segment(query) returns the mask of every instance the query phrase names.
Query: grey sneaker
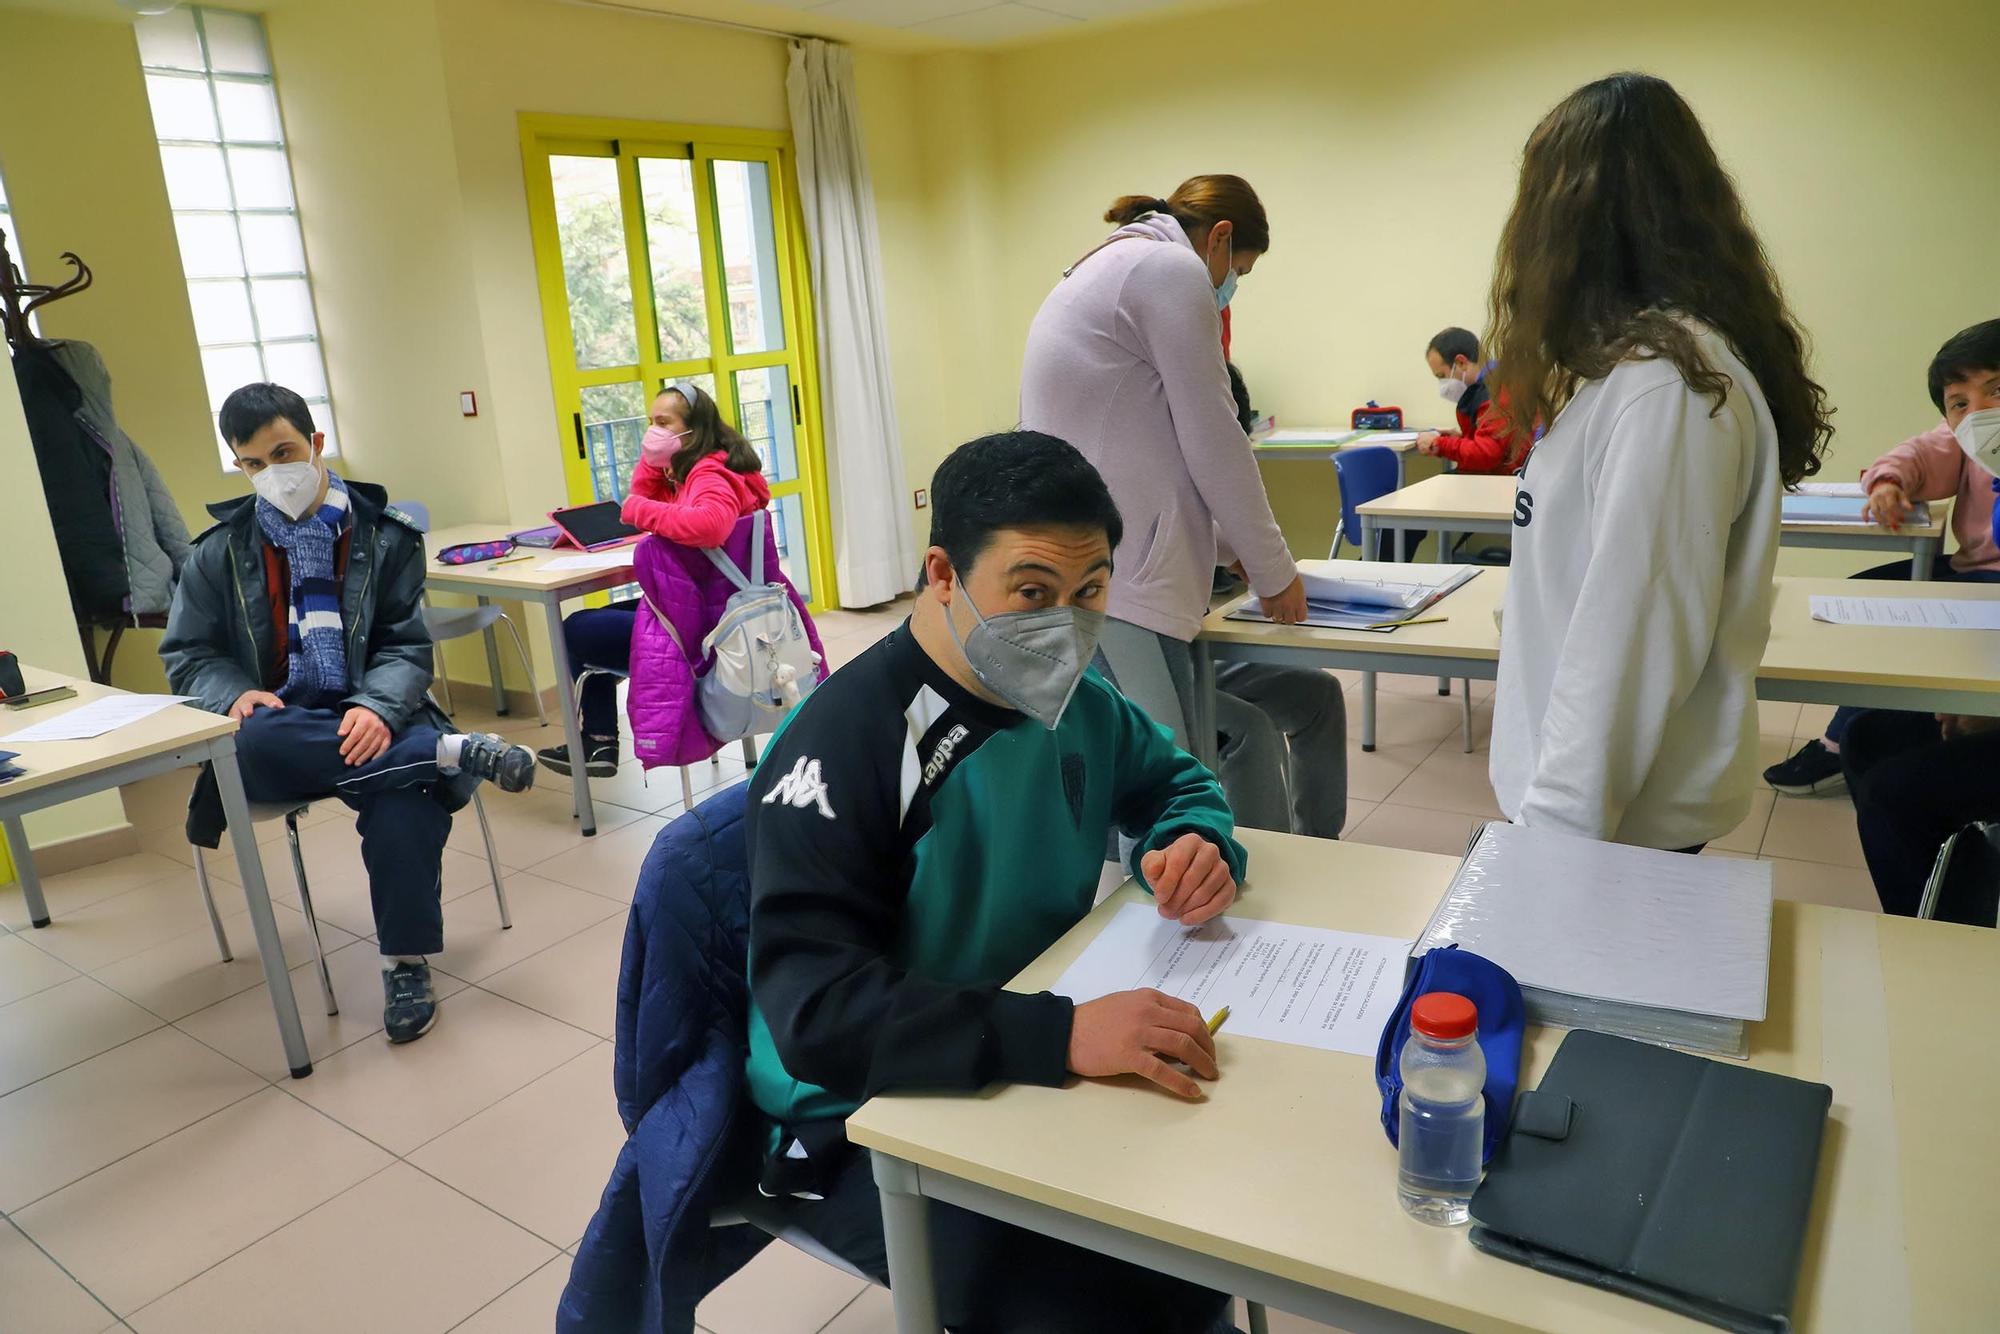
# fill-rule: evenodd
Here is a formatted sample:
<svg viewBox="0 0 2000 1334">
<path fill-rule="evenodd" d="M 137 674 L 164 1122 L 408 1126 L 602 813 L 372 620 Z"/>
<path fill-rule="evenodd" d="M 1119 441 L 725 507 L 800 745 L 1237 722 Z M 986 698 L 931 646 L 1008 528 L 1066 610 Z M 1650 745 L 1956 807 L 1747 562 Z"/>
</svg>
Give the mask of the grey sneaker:
<svg viewBox="0 0 2000 1334">
<path fill-rule="evenodd" d="M 459 771 L 481 780 L 493 782 L 503 791 L 512 793 L 530 789 L 534 784 L 535 756 L 527 746 L 509 743 L 496 734 L 466 733 L 458 762 Z"/>
<path fill-rule="evenodd" d="M 407 1043 L 421 1037 L 435 1025 L 437 1014 L 437 1001 L 427 963 L 400 963 L 383 974 L 385 996 L 384 1027 L 391 1044 Z"/>
</svg>

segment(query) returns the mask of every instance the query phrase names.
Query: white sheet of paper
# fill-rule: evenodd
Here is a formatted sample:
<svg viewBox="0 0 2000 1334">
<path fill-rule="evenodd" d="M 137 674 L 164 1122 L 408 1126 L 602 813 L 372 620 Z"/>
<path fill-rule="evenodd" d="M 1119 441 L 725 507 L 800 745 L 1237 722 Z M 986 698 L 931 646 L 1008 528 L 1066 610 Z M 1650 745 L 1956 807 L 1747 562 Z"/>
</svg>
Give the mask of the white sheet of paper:
<svg viewBox="0 0 2000 1334">
<path fill-rule="evenodd" d="M 622 546 L 608 550 L 556 557 L 545 562 L 540 569 L 555 572 L 612 569 L 631 565 L 634 559 L 632 547 Z"/>
<path fill-rule="evenodd" d="M 1190 1002 L 1209 1017 L 1226 1005 L 1232 1011 L 1222 1032 L 1360 1055 L 1373 1055 L 1383 1027 L 1401 994 L 1411 941 L 1226 916 L 1192 929 L 1161 918 L 1152 904 L 1126 904 L 1051 989 L 1080 1003 L 1125 990 L 1149 987 Z"/>
<path fill-rule="evenodd" d="M 2000 630 L 2000 602 L 1968 599 L 1880 598 L 1812 595 L 1810 601 L 1812 619 L 1833 624 L 1889 627 L 1970 630 Z"/>
<path fill-rule="evenodd" d="M 177 704 L 189 702 L 189 696 L 119 694 L 98 699 L 5 736 L 8 745 L 94 738 Z"/>
<path fill-rule="evenodd" d="M 1277 429 L 1257 438 L 1253 443 L 1278 445 L 1289 444 L 1336 444 L 1358 433 L 1353 428 L 1318 428 L 1306 427 Z"/>
</svg>

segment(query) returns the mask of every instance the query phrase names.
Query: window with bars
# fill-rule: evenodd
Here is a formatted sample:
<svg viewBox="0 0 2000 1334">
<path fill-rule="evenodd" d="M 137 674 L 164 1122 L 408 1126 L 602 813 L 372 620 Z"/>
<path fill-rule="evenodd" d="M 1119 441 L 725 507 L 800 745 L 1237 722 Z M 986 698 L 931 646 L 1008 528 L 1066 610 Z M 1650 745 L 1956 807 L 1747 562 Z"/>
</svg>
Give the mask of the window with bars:
<svg viewBox="0 0 2000 1334">
<path fill-rule="evenodd" d="M 203 6 L 184 6 L 162 15 L 140 18 L 136 30 L 200 350 L 212 419 L 231 390 L 249 382 L 272 380 L 304 396 L 332 454 L 338 441 L 285 142 L 262 20 L 254 15 Z M 217 448 L 224 468 L 234 467 L 233 453 L 217 431 Z"/>
</svg>

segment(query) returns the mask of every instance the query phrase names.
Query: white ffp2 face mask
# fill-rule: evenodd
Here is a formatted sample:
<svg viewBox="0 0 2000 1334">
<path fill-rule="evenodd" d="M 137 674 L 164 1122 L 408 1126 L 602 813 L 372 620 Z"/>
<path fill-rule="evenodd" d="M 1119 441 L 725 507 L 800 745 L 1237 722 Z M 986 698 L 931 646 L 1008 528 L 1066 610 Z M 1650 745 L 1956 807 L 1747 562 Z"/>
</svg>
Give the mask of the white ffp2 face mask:
<svg viewBox="0 0 2000 1334">
<path fill-rule="evenodd" d="M 1969 459 L 1995 474 L 2000 474 L 2000 408 L 1988 408 L 1968 413 L 1954 429 L 1954 434 L 1961 448 Z"/>
<path fill-rule="evenodd" d="M 1452 375 L 1448 374 L 1438 382 L 1438 391 L 1441 398 L 1448 402 L 1457 403 L 1470 387 Z"/>
<path fill-rule="evenodd" d="M 251 478 L 256 494 L 295 522 L 305 514 L 318 496 L 321 480 L 320 466 L 317 461 L 284 463 L 267 466 Z"/>
</svg>

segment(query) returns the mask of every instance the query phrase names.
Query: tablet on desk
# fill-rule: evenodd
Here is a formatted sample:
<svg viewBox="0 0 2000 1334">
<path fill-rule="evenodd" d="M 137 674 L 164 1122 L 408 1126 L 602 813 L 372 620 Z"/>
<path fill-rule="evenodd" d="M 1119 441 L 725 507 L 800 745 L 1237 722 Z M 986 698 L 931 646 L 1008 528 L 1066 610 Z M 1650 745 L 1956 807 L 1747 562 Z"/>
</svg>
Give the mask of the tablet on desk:
<svg viewBox="0 0 2000 1334">
<path fill-rule="evenodd" d="M 551 511 L 549 517 L 562 530 L 565 541 L 556 545 L 569 545 L 586 550 L 595 550 L 615 546 L 640 536 L 642 531 L 624 522 L 620 516 L 621 504 L 616 501 L 606 501 L 593 504 Z"/>
</svg>

